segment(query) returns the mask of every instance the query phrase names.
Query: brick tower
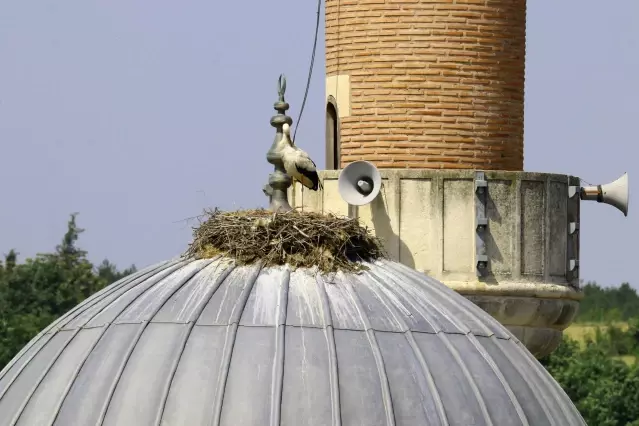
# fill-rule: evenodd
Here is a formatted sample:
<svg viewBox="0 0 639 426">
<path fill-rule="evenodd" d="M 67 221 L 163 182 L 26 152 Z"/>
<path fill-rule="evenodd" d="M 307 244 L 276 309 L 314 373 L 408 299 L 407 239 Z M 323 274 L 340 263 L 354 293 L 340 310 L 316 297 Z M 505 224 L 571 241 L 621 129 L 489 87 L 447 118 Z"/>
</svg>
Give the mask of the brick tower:
<svg viewBox="0 0 639 426">
<path fill-rule="evenodd" d="M 436 279 L 470 299 L 505 325 L 538 357 L 551 353 L 561 340 L 563 330 L 574 320 L 582 294 L 579 289 L 579 196 L 575 196 L 580 180 L 570 175 L 523 172 L 524 96 L 526 25 L 526 0 L 326 0 L 326 170 L 319 173 L 325 187 L 322 192 L 302 191 L 298 184 L 289 193 L 295 207 L 312 211 L 356 216 L 384 241 L 389 257 Z M 337 186 L 341 169 L 357 160 L 366 160 L 378 167 L 382 182 L 379 192 L 369 204 L 349 205 Z M 357 184 L 346 180 L 345 188 Z"/>
<path fill-rule="evenodd" d="M 330 127 L 333 115 L 339 116 L 339 125 L 327 130 L 327 168 L 338 168 L 357 160 L 369 160 L 379 168 L 523 170 L 524 63 L 525 53 L 526 0 L 326 0 L 326 86 L 329 103 L 327 114 Z"/>
</svg>

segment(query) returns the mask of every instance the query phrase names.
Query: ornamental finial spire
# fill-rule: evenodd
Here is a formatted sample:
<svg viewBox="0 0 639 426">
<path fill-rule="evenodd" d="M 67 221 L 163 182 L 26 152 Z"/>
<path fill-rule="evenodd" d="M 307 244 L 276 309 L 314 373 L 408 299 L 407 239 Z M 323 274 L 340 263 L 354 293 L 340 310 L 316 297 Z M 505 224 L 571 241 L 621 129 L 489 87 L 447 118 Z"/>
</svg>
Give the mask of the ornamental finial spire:
<svg viewBox="0 0 639 426">
<path fill-rule="evenodd" d="M 289 211 L 293 208 L 289 205 L 287 189 L 292 185 L 292 178 L 286 174 L 282 160 L 281 153 L 278 144 L 282 138 L 283 134 L 282 126 L 286 123 L 292 126 L 292 118 L 286 115 L 289 105 L 285 100 L 286 80 L 285 76 L 281 74 L 278 80 L 278 91 L 279 99 L 274 105 L 274 109 L 279 113 L 271 118 L 270 122 L 272 126 L 276 128 L 276 133 L 274 141 L 266 156 L 268 162 L 274 165 L 274 172 L 270 174 L 268 183 L 263 189 L 264 193 L 270 198 L 269 210 L 273 211 Z"/>
</svg>

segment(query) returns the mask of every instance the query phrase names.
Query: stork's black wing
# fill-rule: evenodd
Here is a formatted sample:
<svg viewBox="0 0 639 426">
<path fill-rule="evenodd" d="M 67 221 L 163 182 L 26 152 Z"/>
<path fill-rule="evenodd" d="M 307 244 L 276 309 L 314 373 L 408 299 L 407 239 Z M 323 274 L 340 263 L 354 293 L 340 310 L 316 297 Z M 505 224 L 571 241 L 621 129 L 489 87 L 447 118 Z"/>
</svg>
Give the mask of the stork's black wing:
<svg viewBox="0 0 639 426">
<path fill-rule="evenodd" d="M 320 183 L 318 174 L 316 170 L 309 170 L 300 166 L 296 165 L 296 168 L 299 173 L 306 177 L 311 181 L 312 185 L 311 189 L 316 192 L 320 186 Z"/>
</svg>

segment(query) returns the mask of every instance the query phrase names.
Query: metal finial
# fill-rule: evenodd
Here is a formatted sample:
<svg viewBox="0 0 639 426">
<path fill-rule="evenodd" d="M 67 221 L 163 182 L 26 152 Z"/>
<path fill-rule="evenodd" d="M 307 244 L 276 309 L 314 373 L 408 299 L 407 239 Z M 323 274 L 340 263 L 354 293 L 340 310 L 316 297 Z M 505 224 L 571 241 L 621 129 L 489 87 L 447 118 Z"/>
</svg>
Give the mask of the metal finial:
<svg viewBox="0 0 639 426">
<path fill-rule="evenodd" d="M 276 133 L 274 141 L 266 156 L 268 162 L 274 165 L 274 171 L 269 177 L 268 184 L 263 188 L 263 192 L 269 197 L 270 201 L 269 209 L 272 211 L 289 211 L 293 208 L 289 205 L 287 189 L 292 185 L 292 180 L 286 172 L 282 161 L 280 148 L 277 146 L 283 136 L 283 132 L 282 127 L 285 122 L 292 126 L 292 118 L 286 115 L 289 105 L 285 100 L 286 80 L 285 76 L 281 74 L 278 80 L 278 90 L 279 100 L 274 105 L 274 109 L 279 113 L 272 117 L 270 121 L 271 125 L 276 128 Z"/>
<path fill-rule="evenodd" d="M 286 86 L 286 78 L 284 74 L 281 74 L 278 80 L 278 86 L 279 102 L 281 103 L 285 103 L 284 94 L 285 96 Z"/>
</svg>

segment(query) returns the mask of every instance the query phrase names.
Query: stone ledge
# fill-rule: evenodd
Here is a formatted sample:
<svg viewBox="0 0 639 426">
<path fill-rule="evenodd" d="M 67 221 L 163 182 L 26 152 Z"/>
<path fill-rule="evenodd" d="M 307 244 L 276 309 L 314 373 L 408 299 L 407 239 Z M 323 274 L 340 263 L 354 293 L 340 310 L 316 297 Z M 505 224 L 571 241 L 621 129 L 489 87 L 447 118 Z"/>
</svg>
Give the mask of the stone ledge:
<svg viewBox="0 0 639 426">
<path fill-rule="evenodd" d="M 378 170 L 383 178 L 421 179 L 441 178 L 448 179 L 473 179 L 475 174 L 474 170 L 423 169 L 386 168 Z M 553 173 L 515 171 L 496 171 L 486 170 L 486 179 L 495 180 L 516 180 L 539 181 L 543 182 L 547 180 L 565 183 L 568 175 Z M 341 170 L 322 170 L 318 172 L 321 179 L 338 179 L 340 174 Z"/>
<path fill-rule="evenodd" d="M 541 358 L 553 352 L 558 347 L 562 340 L 562 332 L 554 329 L 546 328 L 539 328 L 515 326 L 506 326 L 525 347 L 537 358 Z"/>
<path fill-rule="evenodd" d="M 528 297 L 481 295 L 468 295 L 459 293 L 480 307 L 504 325 L 509 326 L 521 326 L 541 328 L 550 328 L 561 332 L 572 323 L 578 311 L 579 302 L 573 300 L 557 299 L 547 299 Z"/>
<path fill-rule="evenodd" d="M 517 297 L 534 298 L 556 299 L 580 301 L 584 297 L 583 293 L 564 285 L 560 285 L 544 283 L 515 282 L 501 281 L 497 284 L 488 284 L 481 282 L 466 282 L 444 281 L 447 286 L 465 295 L 515 296 Z"/>
</svg>

